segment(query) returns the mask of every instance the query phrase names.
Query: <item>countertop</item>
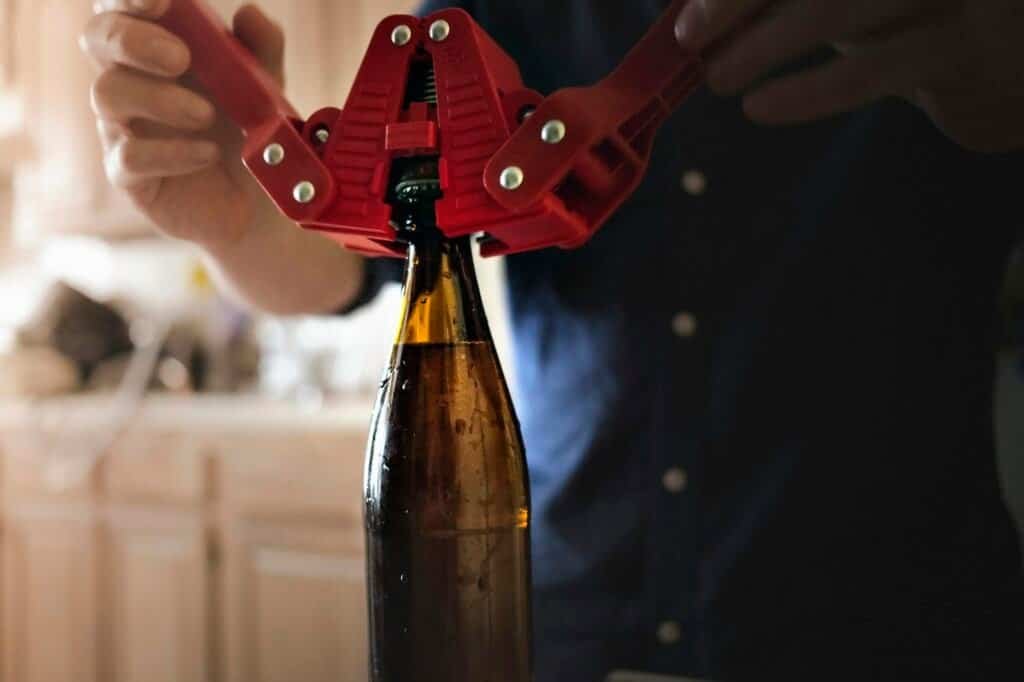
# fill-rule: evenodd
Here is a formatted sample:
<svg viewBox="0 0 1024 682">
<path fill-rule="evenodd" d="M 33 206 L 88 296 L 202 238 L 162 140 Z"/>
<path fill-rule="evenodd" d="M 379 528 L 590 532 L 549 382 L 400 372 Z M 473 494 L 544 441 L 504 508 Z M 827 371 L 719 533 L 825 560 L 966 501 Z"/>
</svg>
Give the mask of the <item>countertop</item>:
<svg viewBox="0 0 1024 682">
<path fill-rule="evenodd" d="M 132 424 L 142 423 L 155 428 L 174 428 L 187 427 L 190 431 L 261 430 L 299 429 L 306 431 L 367 431 L 374 403 L 368 395 L 328 401 L 321 407 L 312 407 L 252 394 L 226 395 L 203 394 L 189 395 L 151 394 L 139 403 L 123 411 L 111 396 L 86 394 L 39 400 L 0 400 L 0 429 L 35 427 L 46 431 L 73 430 L 77 427 L 93 427 L 102 421 L 116 419 L 119 412 Z"/>
</svg>

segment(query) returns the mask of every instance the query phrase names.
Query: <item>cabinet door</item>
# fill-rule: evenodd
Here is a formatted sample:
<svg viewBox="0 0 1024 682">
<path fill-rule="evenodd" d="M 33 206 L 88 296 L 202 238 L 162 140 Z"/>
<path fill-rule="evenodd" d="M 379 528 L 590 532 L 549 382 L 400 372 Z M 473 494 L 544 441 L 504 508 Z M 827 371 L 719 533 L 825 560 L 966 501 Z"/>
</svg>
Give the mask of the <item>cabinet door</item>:
<svg viewBox="0 0 1024 682">
<path fill-rule="evenodd" d="M 91 507 L 77 504 L 42 503 L 9 505 L 7 509 L 4 555 L 4 674 L 6 682 L 94 682 L 99 680 L 97 646 L 98 525 Z"/>
<path fill-rule="evenodd" d="M 197 513 L 163 512 L 141 508 L 120 508 L 110 510 L 105 556 L 103 581 L 104 619 L 111 682 L 203 682 L 208 679 L 208 654 L 207 647 L 209 595 L 208 562 L 202 517 Z"/>
<path fill-rule="evenodd" d="M 227 682 L 329 682 L 365 680 L 367 676 L 364 569 L 361 543 L 353 539 L 353 531 L 311 524 L 279 525 L 259 521 L 239 520 L 228 524 L 226 551 L 225 615 L 226 675 Z"/>
<path fill-rule="evenodd" d="M 76 231 L 110 235 L 149 234 L 148 222 L 131 204 L 125 195 L 111 187 L 104 174 L 100 144 L 87 93 L 96 71 L 77 47 L 77 38 L 92 15 L 92 3 L 61 0 L 37 0 L 15 3 L 17 30 L 14 58 L 17 70 L 16 76 L 26 112 L 31 112 L 32 125 L 25 125 L 26 143 L 32 151 L 30 156 L 17 165 L 13 223 L 15 240 L 23 245 L 37 245 L 49 233 Z"/>
</svg>

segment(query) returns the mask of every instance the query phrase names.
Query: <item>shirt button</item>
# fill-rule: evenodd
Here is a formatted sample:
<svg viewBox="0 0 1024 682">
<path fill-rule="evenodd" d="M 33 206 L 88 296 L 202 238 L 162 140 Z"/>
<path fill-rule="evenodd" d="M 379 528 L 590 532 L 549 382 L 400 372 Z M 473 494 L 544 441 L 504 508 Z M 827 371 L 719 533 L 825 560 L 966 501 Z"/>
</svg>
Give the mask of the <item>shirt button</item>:
<svg viewBox="0 0 1024 682">
<path fill-rule="evenodd" d="M 659 624 L 657 631 L 657 638 L 660 643 L 664 645 L 670 645 L 678 643 L 682 636 L 682 631 L 679 623 L 675 621 L 666 621 Z"/>
<path fill-rule="evenodd" d="M 697 318 L 693 314 L 686 312 L 681 312 L 673 317 L 671 324 L 673 332 L 678 336 L 682 338 L 691 338 L 696 335 L 698 326 Z"/>
<path fill-rule="evenodd" d="M 662 480 L 663 485 L 666 490 L 671 493 L 678 494 L 685 490 L 688 482 L 688 477 L 686 472 L 682 468 L 674 467 L 667 470 L 664 474 Z"/>
<path fill-rule="evenodd" d="M 690 196 L 701 196 L 707 191 L 707 177 L 703 172 L 696 170 L 691 170 L 684 173 L 681 179 L 681 186 Z"/>
</svg>

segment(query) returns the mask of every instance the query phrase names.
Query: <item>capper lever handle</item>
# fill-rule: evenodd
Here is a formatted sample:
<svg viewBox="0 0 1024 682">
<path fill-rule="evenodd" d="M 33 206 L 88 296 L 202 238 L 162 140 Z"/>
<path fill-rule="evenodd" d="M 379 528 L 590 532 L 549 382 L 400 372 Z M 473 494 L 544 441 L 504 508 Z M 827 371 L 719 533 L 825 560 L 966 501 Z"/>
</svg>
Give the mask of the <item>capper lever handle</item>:
<svg viewBox="0 0 1024 682">
<path fill-rule="evenodd" d="M 242 153 L 243 161 L 285 215 L 298 223 L 313 223 L 332 202 L 335 191 L 335 181 L 310 142 L 303 137 L 301 118 L 284 96 L 280 87 L 261 65 L 253 54 L 233 35 L 219 15 L 201 0 L 172 0 L 169 9 L 157 22 L 182 39 L 191 51 L 191 73 L 225 114 L 241 128 L 246 138 Z"/>
<path fill-rule="evenodd" d="M 637 188 L 646 172 L 657 130 L 685 99 L 704 81 L 703 65 L 698 55 L 684 51 L 675 38 L 676 18 L 690 0 L 675 0 L 614 72 L 594 86 L 562 89 L 549 96 L 491 159 L 485 170 L 485 188 L 500 205 L 513 212 L 524 212 L 552 195 L 585 224 L 587 240 Z"/>
<path fill-rule="evenodd" d="M 541 102 L 533 114 L 519 125 L 521 112 L 540 98 L 516 99 L 525 88 L 510 58 L 467 17 L 449 10 L 422 21 L 410 16 L 386 17 L 375 33 L 345 110 L 323 109 L 304 123 L 271 78 L 203 0 L 174 0 L 159 22 L 184 40 L 192 52 L 192 73 L 222 109 L 247 135 L 242 156 L 246 165 L 285 215 L 305 227 L 327 232 L 347 247 L 369 255 L 401 256 L 405 251 L 396 242 L 386 184 L 395 158 L 440 152 L 440 181 L 446 197 L 437 205 L 439 229 L 455 237 L 477 226 L 492 238 L 483 248 L 484 254 L 511 253 L 553 246 L 573 249 L 585 243 L 638 187 L 647 169 L 657 129 L 704 78 L 700 56 L 683 51 L 675 39 L 675 19 L 689 0 L 675 0 L 615 71 L 596 86 L 561 90 Z M 408 139 L 394 135 L 413 122 L 426 130 L 431 120 L 409 119 L 402 103 L 416 53 L 428 52 L 435 63 L 438 119 L 434 137 Z M 428 34 L 430 22 L 450 29 L 436 38 Z M 420 104 L 419 114 L 431 115 L 430 102 Z M 495 111 L 495 99 L 510 111 Z M 512 118 L 519 127 L 503 125 Z M 406 39 L 394 32 L 405 28 Z"/>
</svg>

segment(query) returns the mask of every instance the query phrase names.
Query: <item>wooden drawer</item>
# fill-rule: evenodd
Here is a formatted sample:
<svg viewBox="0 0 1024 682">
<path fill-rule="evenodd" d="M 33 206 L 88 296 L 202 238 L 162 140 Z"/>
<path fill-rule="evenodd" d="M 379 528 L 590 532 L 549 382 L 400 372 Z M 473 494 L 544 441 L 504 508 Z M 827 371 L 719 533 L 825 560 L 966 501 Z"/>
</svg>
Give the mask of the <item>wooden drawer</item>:
<svg viewBox="0 0 1024 682">
<path fill-rule="evenodd" d="M 99 478 L 92 460 L 85 457 L 88 452 L 80 445 L 91 442 L 92 433 L 70 430 L 58 434 L 48 430 L 42 431 L 30 428 L 13 428 L 0 435 L 0 450 L 3 456 L 3 488 L 8 498 L 30 496 L 34 499 L 84 500 L 92 497 L 98 489 Z"/>
<path fill-rule="evenodd" d="M 299 432 L 287 433 L 276 432 L 272 435 L 239 435 L 222 439 L 216 445 L 219 496 L 226 507 L 238 512 L 277 515 L 327 514 L 347 520 L 356 526 L 361 525 L 362 505 L 362 476 L 365 439 L 363 433 L 311 434 Z"/>
<path fill-rule="evenodd" d="M 156 507 L 129 505 L 110 505 L 106 510 L 102 545 L 103 567 L 101 578 L 100 600 L 103 605 L 101 624 L 106 643 L 102 679 L 111 682 L 180 682 L 205 682 L 211 679 L 209 652 L 213 576 L 207 532 L 201 514 L 185 510 L 170 511 Z"/>
<path fill-rule="evenodd" d="M 115 443 L 102 467 L 104 488 L 112 499 L 127 500 L 147 500 L 186 504 L 201 502 L 207 494 L 210 464 L 208 455 L 211 451 L 208 436 L 193 435 L 185 428 L 173 430 L 161 430 L 146 428 L 137 428 L 126 433 Z"/>
<path fill-rule="evenodd" d="M 330 525 L 279 523 L 235 519 L 225 528 L 225 580 L 223 621 L 226 656 L 224 674 L 225 682 L 286 682 L 294 680 L 313 682 L 366 679 L 367 657 L 365 570 L 361 536 Z"/>
</svg>

